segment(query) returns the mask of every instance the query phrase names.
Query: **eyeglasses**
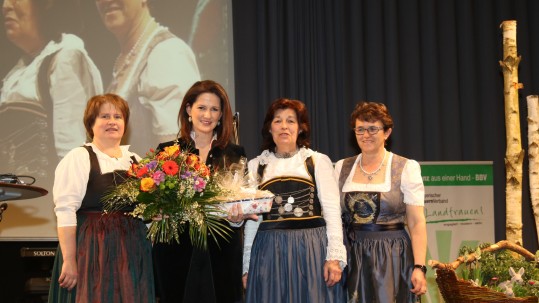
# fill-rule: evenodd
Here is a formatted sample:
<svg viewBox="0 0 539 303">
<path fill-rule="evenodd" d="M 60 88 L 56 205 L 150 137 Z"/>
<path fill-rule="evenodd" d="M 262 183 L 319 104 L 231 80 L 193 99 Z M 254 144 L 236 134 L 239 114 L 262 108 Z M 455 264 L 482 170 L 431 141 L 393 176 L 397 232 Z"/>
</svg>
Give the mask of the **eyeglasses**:
<svg viewBox="0 0 539 303">
<path fill-rule="evenodd" d="M 360 126 L 360 127 L 353 128 L 355 134 L 359 135 L 363 135 L 365 132 L 366 130 L 369 134 L 370 135 L 374 135 L 378 133 L 379 131 L 384 129 L 384 127 L 370 126 L 366 128 Z"/>
</svg>

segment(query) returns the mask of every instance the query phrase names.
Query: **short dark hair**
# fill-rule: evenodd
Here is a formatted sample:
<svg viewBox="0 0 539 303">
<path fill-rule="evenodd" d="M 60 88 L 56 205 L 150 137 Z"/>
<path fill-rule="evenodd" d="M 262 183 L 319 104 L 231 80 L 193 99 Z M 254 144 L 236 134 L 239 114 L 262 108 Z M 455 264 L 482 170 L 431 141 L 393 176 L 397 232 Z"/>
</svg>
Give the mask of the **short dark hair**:
<svg viewBox="0 0 539 303">
<path fill-rule="evenodd" d="M 273 101 L 270 105 L 267 111 L 261 133 L 263 140 L 261 148 L 263 150 L 267 149 L 273 151 L 276 145 L 270 132 L 272 122 L 277 110 L 291 109 L 295 111 L 298 121 L 298 135 L 296 143 L 298 147 L 310 147 L 310 124 L 307 110 L 305 105 L 302 101 L 283 98 L 280 98 Z"/>
<path fill-rule="evenodd" d="M 383 125 L 385 132 L 390 128 L 393 128 L 393 119 L 388 110 L 386 106 L 382 103 L 372 102 L 360 101 L 355 107 L 350 117 L 350 127 L 355 129 L 356 120 L 371 122 L 381 121 Z"/>
<path fill-rule="evenodd" d="M 92 97 L 88 100 L 84 114 L 83 121 L 87 133 L 90 139 L 94 138 L 93 128 L 96 119 L 99 114 L 101 106 L 108 103 L 114 106 L 118 110 L 122 113 L 125 123 L 125 127 L 126 129 L 129 121 L 130 112 L 128 104 L 123 98 L 119 96 L 114 94 L 109 93 L 102 95 L 97 95 Z"/>
<path fill-rule="evenodd" d="M 198 81 L 192 85 L 190 89 L 186 93 L 183 99 L 181 107 L 178 115 L 178 119 L 181 126 L 180 133 L 180 137 L 185 140 L 190 141 L 191 139 L 192 123 L 188 121 L 189 116 L 187 112 L 187 108 L 188 106 L 192 107 L 200 95 L 204 93 L 211 93 L 216 95 L 220 100 L 222 116 L 219 124 L 215 128 L 217 139 L 213 145 L 222 148 L 226 147 L 232 138 L 233 130 L 233 117 L 231 108 L 229 98 L 224 88 L 218 83 L 212 80 L 205 80 L 201 81 Z"/>
</svg>

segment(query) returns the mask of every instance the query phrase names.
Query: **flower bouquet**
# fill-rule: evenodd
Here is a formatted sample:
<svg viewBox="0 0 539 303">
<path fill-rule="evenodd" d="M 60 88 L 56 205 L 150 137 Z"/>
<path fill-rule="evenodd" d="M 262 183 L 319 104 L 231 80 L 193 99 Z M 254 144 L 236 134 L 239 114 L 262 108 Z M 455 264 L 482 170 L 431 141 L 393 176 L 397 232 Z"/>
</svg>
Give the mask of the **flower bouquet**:
<svg viewBox="0 0 539 303">
<path fill-rule="evenodd" d="M 106 195 L 103 200 L 105 212 L 121 211 L 127 207 L 134 209 L 128 214 L 147 220 L 153 219 L 149 225 L 148 236 L 153 243 L 160 242 L 169 243 L 174 240 L 179 243 L 179 236 L 188 225 L 190 239 L 193 245 L 203 249 L 207 248 L 207 235 L 217 242 L 217 237 L 227 239 L 231 231 L 227 222 L 221 219 L 223 213 L 218 196 L 226 196 L 225 190 L 218 184 L 210 173 L 210 169 L 201 161 L 197 155 L 181 150 L 178 145 L 172 145 L 157 153 L 152 150 L 137 164 L 133 164 L 128 171 L 126 180 Z"/>
</svg>

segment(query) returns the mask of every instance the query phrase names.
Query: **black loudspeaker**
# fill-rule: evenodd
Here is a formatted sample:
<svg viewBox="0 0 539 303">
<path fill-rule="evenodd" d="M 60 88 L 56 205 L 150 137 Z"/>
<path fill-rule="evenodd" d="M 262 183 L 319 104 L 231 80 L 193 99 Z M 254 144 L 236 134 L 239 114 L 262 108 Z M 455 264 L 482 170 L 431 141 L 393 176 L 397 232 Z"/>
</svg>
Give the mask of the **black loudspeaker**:
<svg viewBox="0 0 539 303">
<path fill-rule="evenodd" d="M 58 242 L 30 242 L 0 241 L 0 290 L 1 302 L 10 303 L 42 303 L 47 302 L 48 293 L 50 284 L 50 279 Z"/>
</svg>

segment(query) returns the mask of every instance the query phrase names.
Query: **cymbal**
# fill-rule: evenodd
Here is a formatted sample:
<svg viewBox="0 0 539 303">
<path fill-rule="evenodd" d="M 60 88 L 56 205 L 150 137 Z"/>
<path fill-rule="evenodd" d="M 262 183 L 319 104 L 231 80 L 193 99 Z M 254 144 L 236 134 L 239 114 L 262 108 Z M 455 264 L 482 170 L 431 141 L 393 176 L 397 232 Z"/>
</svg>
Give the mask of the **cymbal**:
<svg viewBox="0 0 539 303">
<path fill-rule="evenodd" d="M 0 183 L 0 201 L 15 200 L 20 200 L 36 198 L 48 194 L 48 191 L 42 188 L 34 186 L 21 184 L 4 183 Z"/>
</svg>

